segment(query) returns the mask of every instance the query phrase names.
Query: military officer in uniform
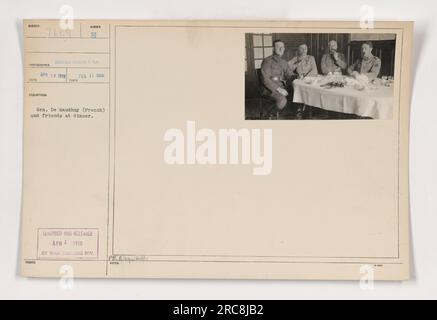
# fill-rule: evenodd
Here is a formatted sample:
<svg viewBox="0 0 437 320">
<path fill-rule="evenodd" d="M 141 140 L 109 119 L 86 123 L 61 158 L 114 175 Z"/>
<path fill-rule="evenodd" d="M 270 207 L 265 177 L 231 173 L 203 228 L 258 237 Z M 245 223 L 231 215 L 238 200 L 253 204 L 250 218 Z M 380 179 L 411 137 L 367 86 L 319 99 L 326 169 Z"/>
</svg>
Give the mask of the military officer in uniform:
<svg viewBox="0 0 437 320">
<path fill-rule="evenodd" d="M 290 70 L 300 78 L 307 76 L 316 76 L 318 73 L 317 66 L 315 60 L 313 56 L 307 54 L 308 50 L 308 46 L 305 44 L 301 44 L 298 48 L 298 55 L 292 58 L 288 63 Z"/>
<path fill-rule="evenodd" d="M 341 73 L 346 70 L 347 66 L 346 60 L 344 54 L 337 52 L 338 46 L 336 40 L 331 40 L 328 44 L 328 52 L 322 56 L 321 63 L 321 68 L 322 74 L 327 75 L 328 73 L 332 73 L 337 72 Z"/>
<path fill-rule="evenodd" d="M 291 73 L 288 67 L 287 61 L 282 58 L 285 51 L 285 46 L 284 42 L 280 40 L 276 40 L 273 44 L 273 54 L 264 59 L 261 65 L 261 80 L 263 87 L 262 94 L 275 101 L 276 111 L 280 111 L 286 106 L 287 102 L 288 91 L 286 89 L 286 80 L 291 74 Z"/>
<path fill-rule="evenodd" d="M 366 42 L 362 44 L 361 49 L 362 53 L 361 58 L 357 59 L 348 69 L 348 73 L 353 76 L 360 74 L 367 76 L 370 81 L 378 77 L 381 67 L 381 60 L 377 57 L 372 54 L 373 45 L 372 42 Z"/>
</svg>

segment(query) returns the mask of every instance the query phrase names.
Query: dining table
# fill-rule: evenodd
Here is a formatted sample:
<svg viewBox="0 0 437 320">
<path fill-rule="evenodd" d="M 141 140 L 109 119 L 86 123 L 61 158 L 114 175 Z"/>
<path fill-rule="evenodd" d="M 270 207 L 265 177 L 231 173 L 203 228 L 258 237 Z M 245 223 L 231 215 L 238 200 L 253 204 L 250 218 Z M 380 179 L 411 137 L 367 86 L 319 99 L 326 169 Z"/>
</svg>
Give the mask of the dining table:
<svg viewBox="0 0 437 320">
<path fill-rule="evenodd" d="M 295 79 L 293 82 L 293 102 L 332 111 L 376 119 L 392 119 L 393 113 L 393 96 L 394 90 L 393 82 L 385 79 L 378 79 L 365 83 L 361 83 L 352 77 L 344 76 L 336 77 L 320 76 L 308 77 L 301 79 Z"/>
</svg>

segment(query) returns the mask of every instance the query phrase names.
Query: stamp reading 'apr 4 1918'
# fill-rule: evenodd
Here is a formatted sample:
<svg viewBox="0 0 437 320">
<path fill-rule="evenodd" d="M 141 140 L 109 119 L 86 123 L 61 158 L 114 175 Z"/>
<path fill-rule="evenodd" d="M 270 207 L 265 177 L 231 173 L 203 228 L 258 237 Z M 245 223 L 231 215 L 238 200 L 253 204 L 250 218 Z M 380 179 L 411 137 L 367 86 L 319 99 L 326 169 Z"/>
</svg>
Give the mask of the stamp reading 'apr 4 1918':
<svg viewBox="0 0 437 320">
<path fill-rule="evenodd" d="M 38 230 L 38 259 L 96 259 L 98 256 L 98 229 L 88 228 L 42 228 Z"/>
</svg>

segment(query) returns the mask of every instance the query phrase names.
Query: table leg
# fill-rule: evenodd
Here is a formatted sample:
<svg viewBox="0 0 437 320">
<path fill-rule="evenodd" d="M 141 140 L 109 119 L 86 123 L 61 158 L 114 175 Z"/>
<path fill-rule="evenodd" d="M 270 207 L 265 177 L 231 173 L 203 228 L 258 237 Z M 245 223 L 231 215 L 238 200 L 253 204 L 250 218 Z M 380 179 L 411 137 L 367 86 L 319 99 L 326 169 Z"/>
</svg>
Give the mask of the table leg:
<svg viewBox="0 0 437 320">
<path fill-rule="evenodd" d="M 303 115 L 306 109 L 306 105 L 305 104 L 301 104 L 301 106 L 300 104 L 297 111 L 296 118 L 297 120 L 301 120 L 303 119 Z"/>
</svg>

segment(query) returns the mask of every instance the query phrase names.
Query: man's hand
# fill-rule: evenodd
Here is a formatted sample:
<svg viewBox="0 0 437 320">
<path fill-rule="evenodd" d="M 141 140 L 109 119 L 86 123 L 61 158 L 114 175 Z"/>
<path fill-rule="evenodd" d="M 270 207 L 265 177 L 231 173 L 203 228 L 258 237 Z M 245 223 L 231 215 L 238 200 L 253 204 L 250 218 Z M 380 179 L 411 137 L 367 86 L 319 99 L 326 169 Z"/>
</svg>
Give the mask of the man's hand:
<svg viewBox="0 0 437 320">
<path fill-rule="evenodd" d="M 287 90 L 284 89 L 280 87 L 279 86 L 276 90 L 281 94 L 284 96 L 287 96 L 288 94 Z"/>
</svg>

